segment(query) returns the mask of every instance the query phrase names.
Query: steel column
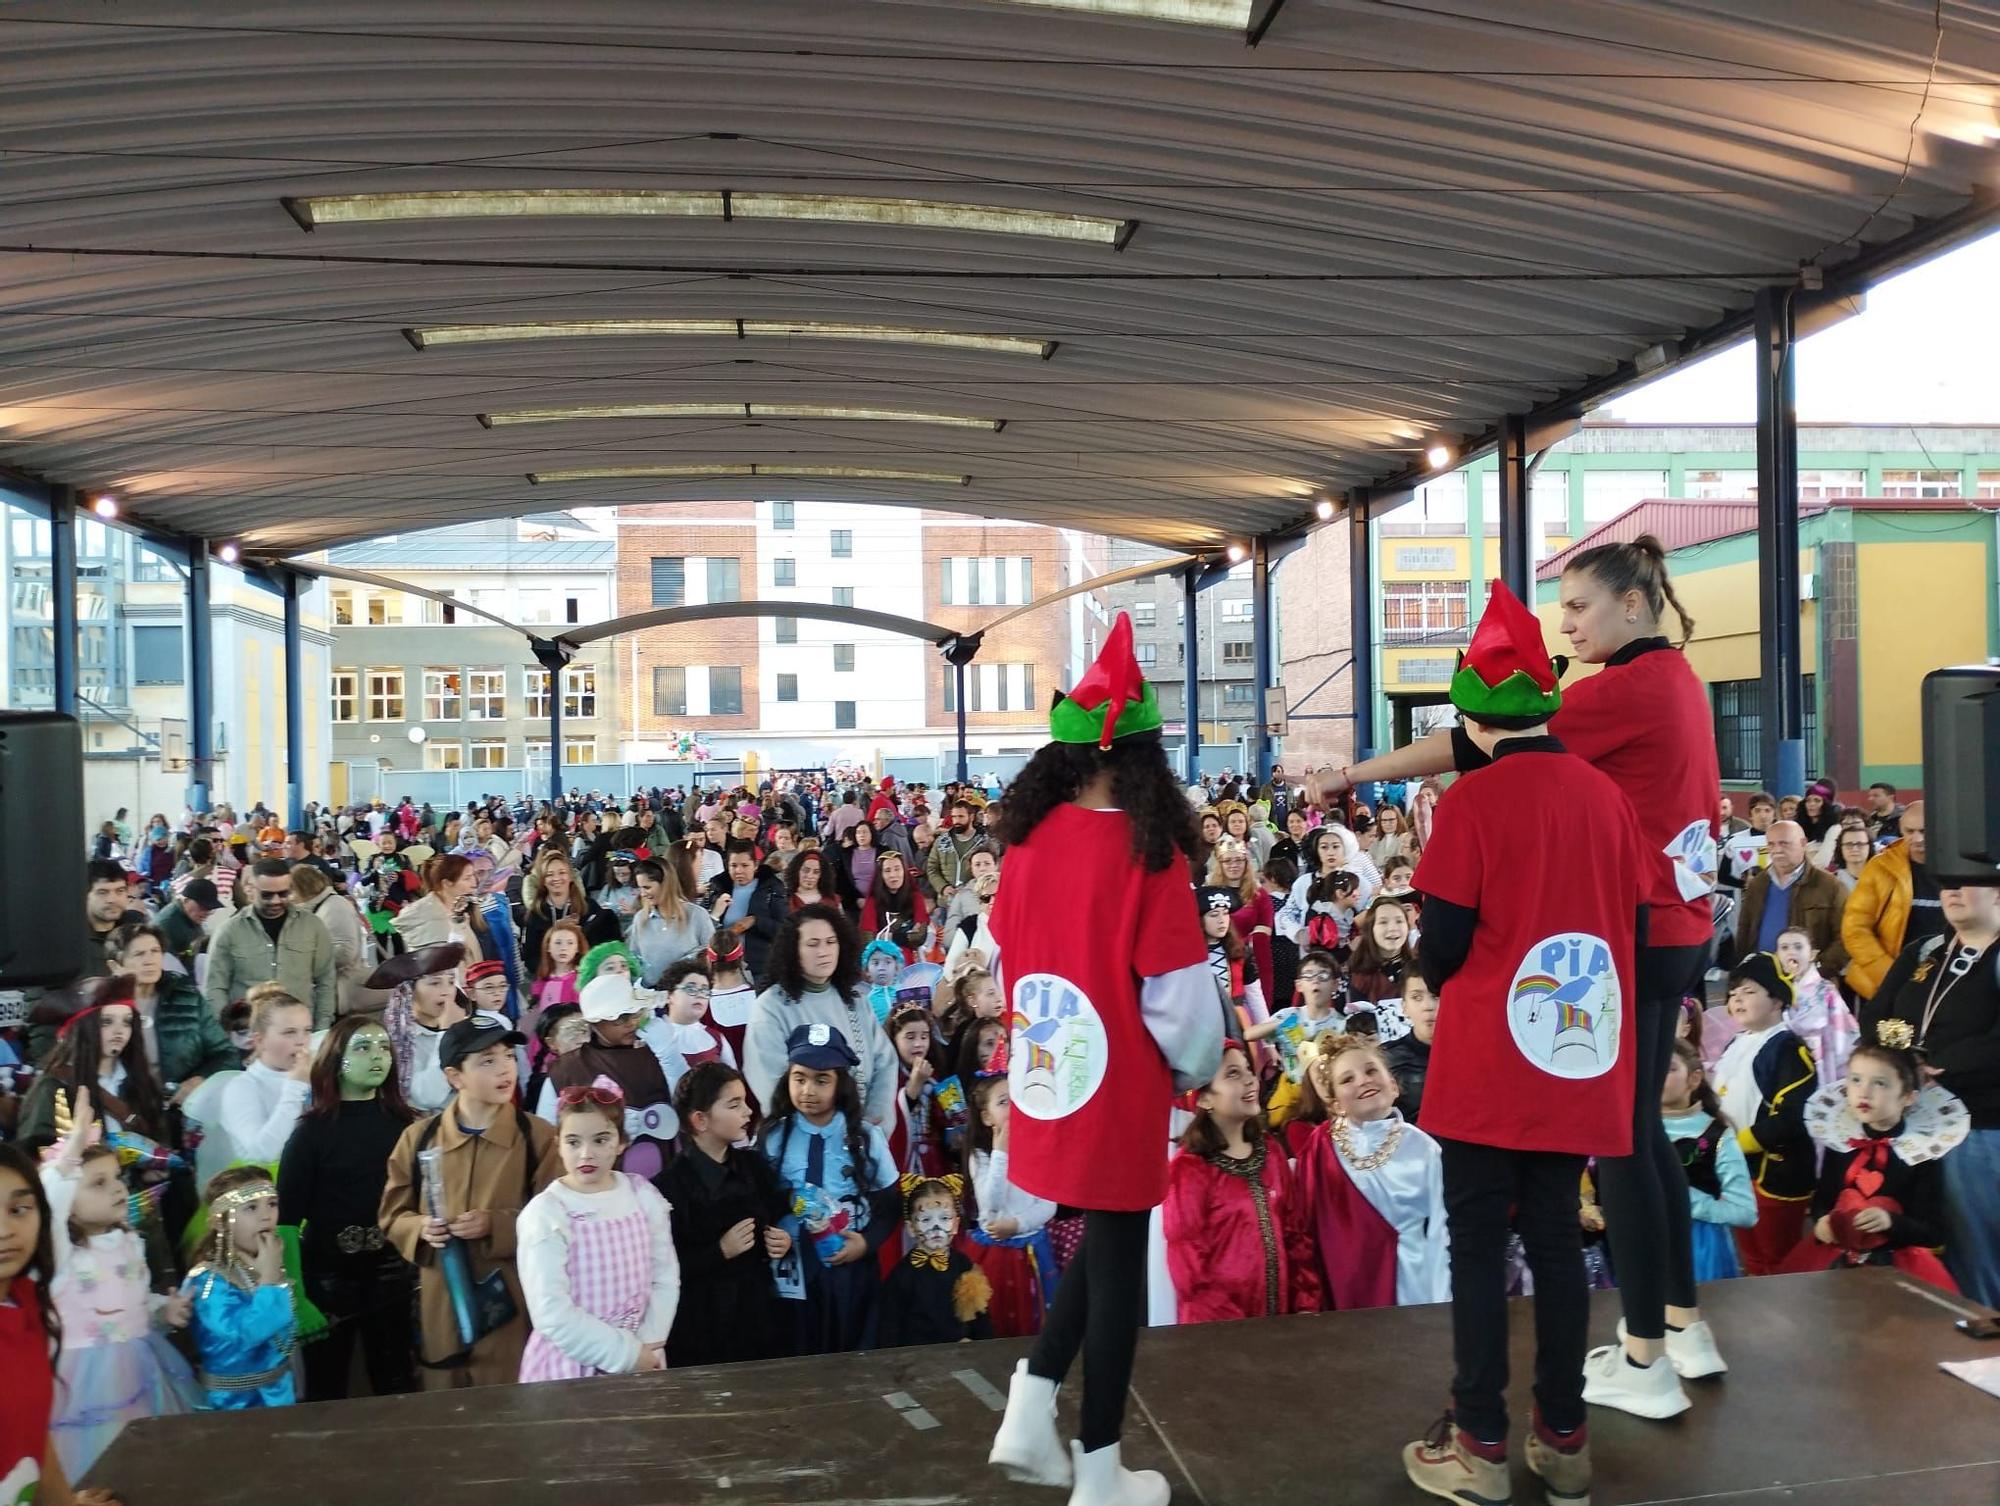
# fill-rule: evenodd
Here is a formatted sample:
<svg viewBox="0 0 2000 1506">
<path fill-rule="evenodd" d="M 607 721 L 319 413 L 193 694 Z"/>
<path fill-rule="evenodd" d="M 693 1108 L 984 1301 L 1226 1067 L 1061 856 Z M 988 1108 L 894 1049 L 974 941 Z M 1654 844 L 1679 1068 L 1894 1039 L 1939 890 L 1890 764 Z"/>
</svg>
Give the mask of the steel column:
<svg viewBox="0 0 2000 1506">
<path fill-rule="evenodd" d="M 1271 763 L 1271 740 L 1265 702 L 1265 690 L 1272 683 L 1270 569 L 1269 541 L 1260 535 L 1252 544 L 1253 675 L 1254 679 L 1253 740 L 1250 766 L 1259 787 L 1269 782 Z"/>
<path fill-rule="evenodd" d="M 563 756 L 562 741 L 563 685 L 564 673 L 576 651 L 573 646 L 558 640 L 532 639 L 530 646 L 537 662 L 548 674 L 550 745 L 550 802 L 557 805 L 563 799 Z"/>
<path fill-rule="evenodd" d="M 304 824 L 304 798 L 302 776 L 305 751 L 305 688 L 302 669 L 301 593 L 305 586 L 300 576 L 285 570 L 279 576 L 283 589 L 283 648 L 286 691 L 285 718 L 287 789 L 287 824 L 289 830 L 301 830 Z"/>
<path fill-rule="evenodd" d="M 52 709 L 58 714 L 74 717 L 78 712 L 79 669 L 78 664 L 77 564 L 75 528 L 76 515 L 75 494 L 71 487 L 52 487 L 50 497 L 51 553 L 50 607 L 52 639 Z"/>
<path fill-rule="evenodd" d="M 1368 521 L 1369 496 L 1365 489 L 1349 493 L 1348 509 L 1350 568 L 1350 625 L 1352 672 L 1353 763 L 1376 756 L 1373 662 L 1374 644 L 1374 565 Z"/>
<path fill-rule="evenodd" d="M 969 771 L 967 745 L 967 662 L 954 662 L 951 666 L 955 679 L 956 735 L 956 777 L 961 786 L 969 782 Z"/>
<path fill-rule="evenodd" d="M 1199 634 L 1198 616 L 1200 564 L 1190 565 L 1184 576 L 1183 641 L 1184 679 L 1184 736 L 1185 782 L 1191 786 L 1199 783 L 1200 719 Z"/>
<path fill-rule="evenodd" d="M 1793 308 L 1790 289 L 1765 288 L 1755 296 L 1753 345 L 1757 364 L 1757 421 L 1760 654 L 1764 694 L 1761 760 L 1762 783 L 1777 795 L 1804 793 L 1805 779 L 1804 718 L 1800 608 L 1799 523 Z"/>
<path fill-rule="evenodd" d="M 185 594 L 186 637 L 188 658 L 188 712 L 190 747 L 189 806 L 199 815 L 210 808 L 214 753 L 213 624 L 211 613 L 211 567 L 206 542 L 196 540 L 190 549 Z"/>
<path fill-rule="evenodd" d="M 1517 415 L 1504 418 L 1499 427 L 1498 468 L 1499 488 L 1499 576 L 1522 602 L 1532 605 L 1532 563 L 1536 553 L 1532 541 L 1533 513 L 1530 499 L 1532 479 L 1527 452 L 1525 419 Z M 1475 575 L 1482 542 L 1473 540 Z"/>
</svg>

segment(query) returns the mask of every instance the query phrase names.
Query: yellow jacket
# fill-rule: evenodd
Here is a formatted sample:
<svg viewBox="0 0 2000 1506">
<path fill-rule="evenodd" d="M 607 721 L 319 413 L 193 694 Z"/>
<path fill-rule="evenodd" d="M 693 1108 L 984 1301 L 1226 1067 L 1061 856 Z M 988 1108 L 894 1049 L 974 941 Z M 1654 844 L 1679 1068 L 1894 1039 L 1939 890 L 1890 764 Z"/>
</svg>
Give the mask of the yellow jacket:
<svg viewBox="0 0 2000 1506">
<path fill-rule="evenodd" d="M 1912 901 L 1913 884 L 1907 843 L 1896 842 L 1876 855 L 1865 867 L 1845 906 L 1841 922 L 1841 940 L 1849 958 L 1843 977 L 1862 999 L 1872 998 L 1902 946 Z"/>
</svg>

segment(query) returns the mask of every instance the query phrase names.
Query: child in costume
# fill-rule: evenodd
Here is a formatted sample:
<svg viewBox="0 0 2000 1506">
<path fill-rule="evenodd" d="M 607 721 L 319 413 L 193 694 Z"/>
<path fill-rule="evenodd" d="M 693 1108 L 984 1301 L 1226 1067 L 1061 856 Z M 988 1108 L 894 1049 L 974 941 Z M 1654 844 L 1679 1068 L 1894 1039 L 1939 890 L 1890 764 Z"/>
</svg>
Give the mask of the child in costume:
<svg viewBox="0 0 2000 1506">
<path fill-rule="evenodd" d="M 771 1263 L 789 1254 L 792 1240 L 783 1224 L 791 1205 L 768 1160 L 745 1143 L 754 1116 L 741 1072 L 718 1061 L 694 1066 L 676 1088 L 676 1111 L 683 1127 L 682 1151 L 655 1182 L 670 1204 L 673 1236 L 680 1260 L 682 1296 L 666 1346 L 669 1363 L 676 1367 L 769 1358 L 786 1352 L 788 1343 Z"/>
<path fill-rule="evenodd" d="M 897 981 L 905 966 L 903 950 L 893 942 L 877 937 L 868 942 L 862 953 L 862 969 L 869 1002 L 879 1025 L 885 1023 L 894 1005 Z"/>
<path fill-rule="evenodd" d="M 580 924 L 571 920 L 559 920 L 549 926 L 542 939 L 542 950 L 531 992 L 536 1007 L 545 1011 L 552 1004 L 577 1002 L 579 990 L 578 971 L 583 954 L 589 949 L 589 942 Z"/>
<path fill-rule="evenodd" d="M 1253 1014 L 1252 995 L 1257 988 L 1253 964 L 1245 944 L 1235 930 L 1231 917 L 1237 899 L 1235 890 L 1220 886 L 1201 886 L 1195 892 L 1209 968 L 1221 997 L 1228 1002 L 1235 1019 L 1230 1035 L 1241 1040 L 1249 1027 L 1270 1021 L 1259 995 Z"/>
<path fill-rule="evenodd" d="M 79 1089 L 68 1135 L 42 1167 L 40 1180 L 49 1204 L 55 1276 L 50 1290 L 64 1329 L 51 1433 L 66 1476 L 80 1479 L 125 1425 L 136 1418 L 184 1414 L 201 1403 L 190 1371 L 161 1330 L 187 1328 L 193 1304 L 186 1294 L 160 1298 L 151 1292 L 144 1241 L 129 1225 L 131 1197 L 121 1176 L 117 1151 L 95 1141 L 95 1118 L 88 1089 Z"/>
<path fill-rule="evenodd" d="M 389 1242 L 419 1272 L 419 1360 L 424 1390 L 511 1383 L 517 1380 L 528 1331 L 516 1268 L 518 1212 L 559 1172 L 554 1129 L 514 1104 L 517 1065 L 513 1051 L 524 1039 L 501 1022 L 485 1016 L 457 1021 L 444 1034 L 438 1057 L 454 1097 L 444 1110 L 408 1127 L 390 1157 L 378 1220 Z"/>
<path fill-rule="evenodd" d="M 854 1070 L 859 1060 L 842 1031 L 822 1022 L 797 1026 L 787 1038 L 787 1072 L 779 1079 L 758 1145 L 790 1194 L 793 1210 L 784 1225 L 793 1238 L 792 1261 L 779 1275 L 780 1295 L 791 1300 L 797 1354 L 845 1353 L 863 1347 L 870 1333 L 880 1275 L 874 1255 L 897 1227 L 898 1179 L 881 1129 L 864 1120 Z"/>
<path fill-rule="evenodd" d="M 449 942 L 424 946 L 383 960 L 365 982 L 366 988 L 391 991 L 382 1017 L 393 1044 L 399 1084 L 405 1101 L 422 1114 L 440 1109 L 451 1094 L 438 1061 L 438 1048 L 447 1028 L 467 1013 L 459 1001 L 455 974 L 466 953 L 460 943 Z"/>
<path fill-rule="evenodd" d="M 1317 1257 L 1327 1308 L 1335 1310 L 1442 1302 L 1450 1298 L 1440 1148 L 1435 1140 L 1403 1119 L 1396 1107 L 1398 1089 L 1378 1040 L 1360 1035 L 1327 1035 L 1316 1041 L 1308 1068 L 1316 1095 L 1328 1108 L 1330 1117 L 1303 1140 L 1296 1169 L 1301 1198 L 1317 1242 Z"/>
<path fill-rule="evenodd" d="M 1437 1000 L 1419 969 L 1412 966 L 1402 979 L 1401 1008 L 1410 1028 L 1408 1033 L 1392 1041 L 1384 1054 L 1398 1085 L 1398 1109 L 1410 1123 L 1420 1124 L 1422 1100 L 1428 1076 L 1429 1064 L 1437 1017 Z"/>
<path fill-rule="evenodd" d="M 1009 1095 L 1007 1039 L 1003 1034 L 995 1052 L 975 1079 L 971 1104 L 976 1117 L 969 1134 L 968 1169 L 977 1209 L 977 1222 L 971 1232 L 971 1255 L 992 1285 L 991 1316 L 995 1335 L 1008 1338 L 1029 1336 L 1039 1332 L 1057 1283 L 1057 1265 L 1046 1227 L 1057 1211 L 1056 1204 L 1023 1191 L 1008 1176 L 1012 1115 Z"/>
<path fill-rule="evenodd" d="M 1262 1131 L 1257 1080 L 1240 1045 L 1228 1042 L 1217 1074 L 1192 1099 L 1193 1119 L 1170 1166 L 1163 1221 L 1169 1267 L 1177 1300 L 1177 1321 L 1183 1324 L 1321 1310 L 1318 1258 L 1301 1189 L 1279 1145 Z"/>
<path fill-rule="evenodd" d="M 518 1269 L 532 1327 L 518 1377 L 527 1382 L 665 1369 L 665 1346 L 680 1295 L 680 1272 L 666 1201 L 651 1183 L 614 1168 L 626 1142 L 624 1101 L 609 1077 L 587 1086 L 561 1090 L 555 1139 L 564 1174 L 536 1195 L 521 1212 L 517 1225 Z"/>
<path fill-rule="evenodd" d="M 1414 885 L 1424 896 L 1424 934 L 1418 964 L 1440 1000 L 1424 1101 L 1425 1129 L 1440 1142 L 1449 1236 L 1455 1363 L 1451 1411 L 1427 1437 L 1403 1450 L 1406 1474 L 1421 1490 L 1458 1499 L 1508 1500 L 1506 1256 L 1510 1226 L 1519 1232 L 1533 1280 L 1537 1340 L 1535 1417 L 1525 1446 L 1529 1467 L 1556 1497 L 1587 1495 L 1591 1473 L 1584 1411 L 1589 1303 L 1578 1193 L 1588 1157 L 1632 1152 L 1636 1055 L 1631 1041 L 1636 943 L 1660 854 L 1647 846 L 1625 794 L 1608 776 L 1565 749 L 1546 727 L 1561 703 L 1558 666 L 1544 649 L 1540 622 L 1501 581 L 1497 583 L 1450 688 L 1468 738 L 1490 761 L 1460 777 L 1438 803 Z M 1563 847 L 1558 865 L 1546 834 L 1557 829 L 1589 832 L 1590 842 Z M 1589 1359 L 1594 1366 L 1628 1363 L 1614 1347 Z"/>
<path fill-rule="evenodd" d="M 278 1175 L 280 1226 L 300 1228 L 300 1271 L 308 1297 L 330 1322 L 326 1332 L 302 1348 L 307 1401 L 346 1399 L 357 1339 L 365 1361 L 371 1394 L 380 1396 L 416 1390 L 411 1319 L 416 1273 L 388 1242 L 377 1220 L 392 1151 L 415 1116 L 401 1097 L 389 1034 L 376 1016 L 356 1014 L 342 1017 L 327 1034 L 312 1064 L 309 1102 L 284 1148 Z"/>
<path fill-rule="evenodd" d="M 725 1034 L 710 1021 L 711 978 L 707 964 L 697 956 L 670 964 L 662 974 L 658 994 L 663 1003 L 659 1013 L 640 1028 L 640 1039 L 658 1056 L 671 1093 L 691 1066 L 716 1059 L 735 1066 L 738 1062 Z"/>
<path fill-rule="evenodd" d="M 277 1191 L 262 1167 L 236 1166 L 211 1177 L 204 1194 L 208 1217 L 208 1236 L 201 1259 L 189 1273 L 179 1290 L 193 1299 L 189 1329 L 199 1361 L 196 1380 L 208 1410 L 234 1410 L 291 1405 L 296 1400 L 291 1360 L 296 1341 L 292 1291 L 283 1265 L 283 1248 L 277 1233 Z"/>
<path fill-rule="evenodd" d="M 929 1177 L 912 1173 L 900 1179 L 908 1250 L 885 1279 L 879 1300 L 878 1349 L 991 1338 L 995 1334 L 988 1310 L 993 1294 L 984 1272 L 956 1245 L 964 1183 L 958 1176 Z"/>
<path fill-rule="evenodd" d="M 578 1004 L 551 1004 L 538 1012 L 528 1024 L 530 1058 L 535 1064 L 523 1087 L 522 1100 L 524 1104 L 541 1104 L 548 1080 L 548 1070 L 556 1058 L 576 1050 L 589 1041 L 591 1034 L 589 1023 L 584 1020 Z"/>
<path fill-rule="evenodd" d="M 663 1058 L 641 1034 L 652 1019 L 653 993 L 635 990 L 629 977 L 609 969 L 600 971 L 582 990 L 579 1009 L 591 1028 L 591 1038 L 575 1051 L 557 1058 L 549 1065 L 547 1080 L 534 1112 L 553 1124 L 561 1089 L 589 1087 L 600 1075 L 618 1084 L 625 1106 L 627 1141 L 620 1168 L 650 1179 L 665 1166 L 678 1126 Z"/>
<path fill-rule="evenodd" d="M 1330 952 L 1310 948 L 1300 956 L 1295 977 L 1298 1002 L 1276 1012 L 1271 1018 L 1244 1031 L 1246 1040 L 1257 1041 L 1274 1037 L 1284 1075 L 1273 1096 L 1268 1120 L 1273 1128 L 1286 1123 L 1294 1114 L 1311 1046 L 1323 1035 L 1344 1033 L 1344 1018 L 1335 1005 L 1341 980 L 1338 963 Z"/>
<path fill-rule="evenodd" d="M 1755 1225 L 1757 1208 L 1744 1155 L 1708 1081 L 1696 1047 L 1677 1039 L 1662 1096 L 1662 1120 L 1687 1172 L 1693 1222 L 1693 1257 L 1697 1282 L 1738 1277 L 1742 1271 L 1730 1231 Z"/>
<path fill-rule="evenodd" d="M 1781 1267 L 1788 1272 L 1890 1265 L 1951 1293 L 1959 1290 L 1938 1255 L 1946 1240 L 1945 1193 L 1941 1158 L 1967 1139 L 1972 1121 L 1964 1102 L 1934 1083 L 1924 1084 L 1909 1022 L 1889 1017 L 1878 1023 L 1875 1037 L 1854 1047 L 1842 1086 L 1817 1090 L 1805 1109 L 1806 1124 L 1825 1155 L 1810 1208 L 1811 1234 Z"/>
<path fill-rule="evenodd" d="M 756 992 L 747 978 L 742 937 L 724 928 L 711 937 L 705 953 L 711 976 L 711 990 L 708 1014 L 709 1023 L 721 1032 L 729 1045 L 732 1061 L 743 1061 L 744 1038 Z"/>
<path fill-rule="evenodd" d="M 890 1137 L 892 1155 L 902 1172 L 934 1177 L 944 1174 L 946 1117 L 938 1101 L 939 1086 L 932 1013 L 921 1003 L 900 1005 L 891 1015 L 885 1027 L 896 1049 L 900 1076 L 897 1120 Z"/>
<path fill-rule="evenodd" d="M 1002 1021 L 1007 1010 L 997 980 L 991 972 L 980 966 L 967 965 L 940 986 L 942 1008 L 937 1029 L 941 1044 L 954 1051 L 960 1050 L 967 1030 L 990 1021 Z M 983 1062 L 990 1051 L 978 1059 Z"/>
<path fill-rule="evenodd" d="M 1789 1027 L 1810 1045 L 1821 1089 L 1845 1085 L 1847 1058 L 1860 1039 L 1860 1026 L 1834 983 L 1820 974 L 1817 968 L 1818 955 L 1806 930 L 1789 927 L 1778 935 L 1774 956 L 1792 983 L 1794 1002 L 1786 1017 Z"/>
<path fill-rule="evenodd" d="M 1159 702 L 1135 663 L 1130 618 L 1120 613 L 1095 664 L 1050 713 L 1052 737 L 1014 780 L 997 831 L 1006 851 L 1005 872 L 989 922 L 1010 1023 L 1010 1180 L 1030 1194 L 1084 1211 L 1085 1233 L 1030 1357 L 1018 1365 L 989 1461 L 1023 1482 L 1073 1486 L 1072 1506 L 1165 1506 L 1170 1490 L 1158 1472 L 1124 1470 L 1119 1443 L 1144 1292 L 1150 1213 L 1166 1192 L 1168 1118 L 1175 1094 L 1209 1082 L 1219 1062 L 1225 1021 L 1187 879 L 1194 841 L 1186 798 L 1165 758 Z M 1056 1389 L 1084 1348 L 1089 1352 L 1079 1438 L 1065 1456 L 1054 1415 Z"/>
<path fill-rule="evenodd" d="M 1784 1024 L 1793 997 L 1790 982 L 1772 954 L 1758 952 L 1743 959 L 1731 973 L 1727 1010 L 1740 1031 L 1723 1052 L 1712 1077 L 1720 1107 L 1746 1156 L 1758 1212 L 1755 1224 L 1735 1235 L 1743 1275 L 1773 1274 L 1800 1241 L 1816 1179 L 1816 1163 L 1804 1108 L 1818 1085 L 1817 1069 L 1808 1045 Z"/>
<path fill-rule="evenodd" d="M 1411 943 L 1413 924 L 1410 912 L 1399 899 L 1378 897 L 1357 920 L 1356 937 L 1348 969 L 1347 1020 L 1351 1032 L 1375 1034 L 1385 1045 L 1408 1035 L 1410 1024 L 1401 1007 L 1402 984 L 1414 961 Z"/>
</svg>

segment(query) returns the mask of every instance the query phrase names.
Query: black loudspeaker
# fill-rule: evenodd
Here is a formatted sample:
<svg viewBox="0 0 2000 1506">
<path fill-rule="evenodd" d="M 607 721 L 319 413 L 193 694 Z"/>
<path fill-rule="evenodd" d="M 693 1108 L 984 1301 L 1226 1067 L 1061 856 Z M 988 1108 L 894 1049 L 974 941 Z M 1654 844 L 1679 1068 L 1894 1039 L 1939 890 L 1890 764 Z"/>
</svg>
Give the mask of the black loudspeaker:
<svg viewBox="0 0 2000 1506">
<path fill-rule="evenodd" d="M 0 987 L 66 984 L 79 973 L 86 946 L 85 880 L 88 837 L 85 826 L 81 729 L 76 719 L 51 712 L 0 712 Z"/>
<path fill-rule="evenodd" d="M 1982 666 L 1945 667 L 1927 674 L 1922 687 L 1923 764 L 1926 829 L 1926 866 L 1941 885 L 2000 884 L 2000 661 Z"/>
</svg>

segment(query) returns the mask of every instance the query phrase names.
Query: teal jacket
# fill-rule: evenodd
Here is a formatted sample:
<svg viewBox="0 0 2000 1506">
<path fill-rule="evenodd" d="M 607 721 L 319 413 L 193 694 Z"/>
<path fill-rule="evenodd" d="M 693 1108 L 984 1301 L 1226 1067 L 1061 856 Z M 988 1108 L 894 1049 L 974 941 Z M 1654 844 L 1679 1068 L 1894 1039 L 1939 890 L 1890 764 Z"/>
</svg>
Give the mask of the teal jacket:
<svg viewBox="0 0 2000 1506">
<path fill-rule="evenodd" d="M 162 976 L 154 1006 L 155 1035 L 159 1052 L 158 1077 L 169 1093 L 188 1078 L 242 1068 L 242 1056 L 221 1026 L 218 1016 L 188 976 L 168 973 Z M 55 1045 L 58 1021 L 39 1020 L 29 1028 L 29 1053 L 35 1063 L 44 1063 Z"/>
</svg>

